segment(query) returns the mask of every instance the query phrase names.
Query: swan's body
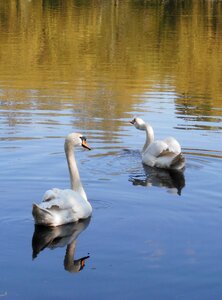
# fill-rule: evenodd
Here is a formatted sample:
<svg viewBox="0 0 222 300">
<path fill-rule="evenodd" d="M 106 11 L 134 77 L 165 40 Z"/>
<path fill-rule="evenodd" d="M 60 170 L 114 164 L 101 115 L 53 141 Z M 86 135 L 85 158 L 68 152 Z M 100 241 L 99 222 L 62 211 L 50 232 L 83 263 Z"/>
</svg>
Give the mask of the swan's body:
<svg viewBox="0 0 222 300">
<path fill-rule="evenodd" d="M 182 169 L 185 164 L 185 160 L 181 152 L 181 147 L 178 141 L 174 137 L 169 137 L 164 140 L 158 140 L 154 141 L 154 133 L 153 129 L 150 125 L 146 123 L 140 118 L 134 118 L 131 122 L 137 129 L 142 130 L 146 132 L 146 141 L 143 147 L 142 152 L 142 159 L 143 163 L 149 166 L 154 167 L 169 169 Z"/>
<path fill-rule="evenodd" d="M 71 185 L 71 189 L 67 189 L 63 190 L 55 188 L 50 190 L 46 191 L 40 204 L 33 204 L 33 208 L 32 213 L 35 220 L 35 224 L 39 225 L 52 226 L 56 226 L 78 221 L 78 220 L 87 218 L 91 215 L 92 211 L 91 205 L 88 201 L 85 192 L 81 183 L 79 174 L 73 150 L 75 146 L 82 146 L 88 149 L 91 149 L 86 145 L 86 140 L 81 134 L 73 133 L 68 135 L 65 141 L 65 147 L 64 145 L 68 165 L 69 169 Z"/>
</svg>

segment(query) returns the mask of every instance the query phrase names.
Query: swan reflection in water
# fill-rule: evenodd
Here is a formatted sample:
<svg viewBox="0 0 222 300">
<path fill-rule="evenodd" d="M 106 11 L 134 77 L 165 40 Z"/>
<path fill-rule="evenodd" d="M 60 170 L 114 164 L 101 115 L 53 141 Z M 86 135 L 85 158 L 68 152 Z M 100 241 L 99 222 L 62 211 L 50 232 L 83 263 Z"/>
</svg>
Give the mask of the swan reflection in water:
<svg viewBox="0 0 222 300">
<path fill-rule="evenodd" d="M 172 170 L 156 168 L 143 165 L 144 170 L 145 174 L 134 175 L 130 176 L 129 182 L 130 180 L 134 185 L 138 185 L 150 187 L 152 186 L 163 187 L 168 188 L 170 193 L 181 195 L 181 192 L 185 185 L 185 179 L 184 175 L 183 170 Z"/>
<path fill-rule="evenodd" d="M 73 272 L 79 272 L 84 268 L 85 264 L 85 260 L 89 258 L 89 255 L 82 257 L 73 261 L 76 247 L 76 241 L 79 235 L 86 229 L 90 222 L 90 218 L 88 218 L 77 222 L 59 226 L 55 227 L 47 227 L 36 225 L 35 224 L 35 228 L 32 239 L 32 247 L 33 251 L 32 256 L 34 260 L 40 252 L 47 248 L 54 250 L 55 248 L 62 247 L 66 247 L 66 252 L 64 260 L 64 267 L 66 271 Z"/>
</svg>

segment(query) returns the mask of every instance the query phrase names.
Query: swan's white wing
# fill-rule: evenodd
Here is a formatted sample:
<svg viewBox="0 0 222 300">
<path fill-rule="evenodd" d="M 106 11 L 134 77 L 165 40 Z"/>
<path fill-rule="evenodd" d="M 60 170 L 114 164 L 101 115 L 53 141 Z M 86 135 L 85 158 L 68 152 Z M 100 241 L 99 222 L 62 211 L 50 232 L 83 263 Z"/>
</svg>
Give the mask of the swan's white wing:
<svg viewBox="0 0 222 300">
<path fill-rule="evenodd" d="M 163 152 L 167 150 L 168 150 L 168 145 L 163 141 L 158 140 L 156 141 L 155 141 L 148 146 L 144 154 L 145 155 L 146 155 L 146 153 L 150 153 L 148 154 L 154 157 L 157 157 Z"/>
<path fill-rule="evenodd" d="M 54 189 L 47 190 L 43 196 L 42 200 L 43 202 L 52 200 L 58 197 L 58 196 L 61 191 L 61 190 L 57 188 L 52 188 Z"/>
<path fill-rule="evenodd" d="M 176 139 L 172 137 L 169 137 L 164 140 L 164 141 L 168 146 L 169 151 L 172 152 L 179 154 L 181 151 L 181 147 L 179 143 Z"/>
<path fill-rule="evenodd" d="M 49 195 L 53 195 L 56 196 L 49 200 L 46 200 L 39 204 L 40 207 L 46 209 L 52 209 L 52 208 L 61 210 L 72 209 L 75 205 L 75 207 L 81 205 L 83 202 L 84 204 L 84 199 L 76 192 L 72 190 L 68 189 L 62 190 L 56 189 L 56 193 L 51 193 L 51 191 L 53 192 L 54 190 L 55 189 L 45 192 L 49 194 Z"/>
<path fill-rule="evenodd" d="M 59 216 L 71 214 L 73 219 L 77 218 L 75 219 L 87 218 L 90 214 L 91 216 L 92 208 L 88 201 L 84 201 L 86 200 L 78 193 L 74 191 L 69 189 L 64 189 L 66 190 L 59 190 L 58 193 L 57 197 L 51 200 L 40 203 L 39 206 L 40 208 L 45 209 L 54 213 L 59 214 Z"/>
</svg>

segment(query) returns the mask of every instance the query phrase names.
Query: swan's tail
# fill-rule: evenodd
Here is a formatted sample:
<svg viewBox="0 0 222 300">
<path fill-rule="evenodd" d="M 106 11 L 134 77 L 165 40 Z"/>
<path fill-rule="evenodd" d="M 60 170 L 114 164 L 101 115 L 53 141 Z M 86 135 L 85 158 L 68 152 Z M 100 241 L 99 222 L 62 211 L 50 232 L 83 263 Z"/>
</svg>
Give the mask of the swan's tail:
<svg viewBox="0 0 222 300">
<path fill-rule="evenodd" d="M 184 168 L 185 164 L 185 158 L 182 154 L 181 152 L 180 154 L 179 154 L 173 158 L 172 162 L 171 163 L 170 168 L 179 170 L 180 169 Z"/>
<path fill-rule="evenodd" d="M 53 226 L 53 215 L 49 210 L 42 208 L 36 204 L 33 204 L 32 213 L 32 214 L 34 218 L 35 222 L 36 225 L 40 225 Z"/>
</svg>

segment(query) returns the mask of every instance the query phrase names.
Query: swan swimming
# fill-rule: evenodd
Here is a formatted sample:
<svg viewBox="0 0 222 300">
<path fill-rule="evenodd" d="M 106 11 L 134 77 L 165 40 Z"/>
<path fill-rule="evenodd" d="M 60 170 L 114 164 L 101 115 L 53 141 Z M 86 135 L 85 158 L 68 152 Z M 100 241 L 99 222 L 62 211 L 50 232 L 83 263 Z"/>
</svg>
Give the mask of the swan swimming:
<svg viewBox="0 0 222 300">
<path fill-rule="evenodd" d="M 185 164 L 185 159 L 181 152 L 181 147 L 178 141 L 174 137 L 169 137 L 164 140 L 154 140 L 154 132 L 152 127 L 150 124 L 146 123 L 140 118 L 134 118 L 130 123 L 134 125 L 136 129 L 146 131 L 146 140 L 142 150 L 142 162 L 147 165 L 153 167 L 163 168 L 168 169 L 176 169 L 178 170 L 184 168 Z"/>
<path fill-rule="evenodd" d="M 33 204 L 32 212 L 36 225 L 57 226 L 77 221 L 81 219 L 85 219 L 89 217 L 92 213 L 92 207 L 88 200 L 80 179 L 79 173 L 76 162 L 74 152 L 74 148 L 77 146 L 81 146 L 89 150 L 91 150 L 87 144 L 86 139 L 82 134 L 76 133 L 71 133 L 65 138 L 64 148 L 68 165 L 71 185 L 71 189 L 65 189 L 63 190 L 56 188 L 46 191 L 40 204 Z"/>
</svg>

